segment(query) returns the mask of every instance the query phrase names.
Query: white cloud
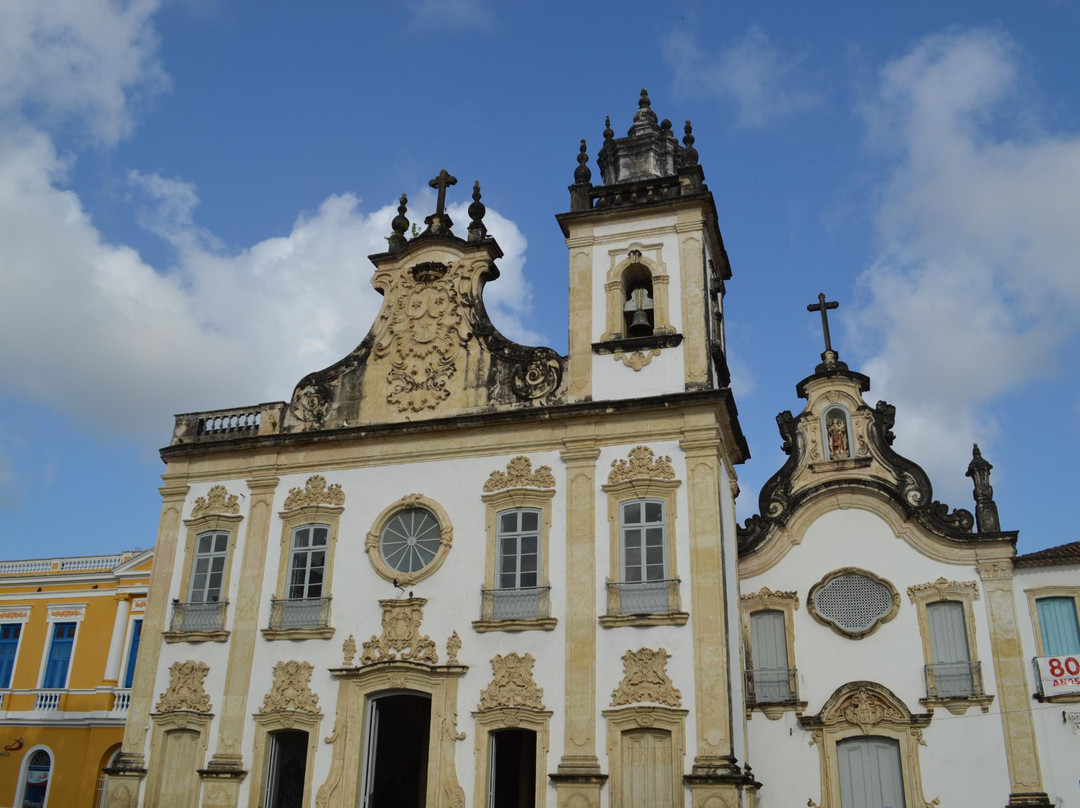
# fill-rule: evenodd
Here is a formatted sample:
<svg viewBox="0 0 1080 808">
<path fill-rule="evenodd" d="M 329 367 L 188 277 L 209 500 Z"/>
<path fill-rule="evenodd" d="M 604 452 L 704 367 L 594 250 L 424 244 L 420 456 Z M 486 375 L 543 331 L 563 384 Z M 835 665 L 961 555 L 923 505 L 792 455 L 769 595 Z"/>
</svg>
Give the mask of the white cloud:
<svg viewBox="0 0 1080 808">
<path fill-rule="evenodd" d="M 74 122 L 98 141 L 111 145 L 131 132 L 133 125 L 133 101 L 164 90 L 169 82 L 157 58 L 158 39 L 151 20 L 159 4 L 156 0 L 132 0 L 122 3 L 111 0 L 6 0 L 0 6 L 0 110 L 6 116 L 24 116 L 50 127 Z"/>
<path fill-rule="evenodd" d="M 997 432 L 990 405 L 999 397 L 1055 370 L 1063 342 L 1080 331 L 1080 228 L 1076 227 L 1075 212 L 1080 209 L 1080 135 L 1016 132 L 1015 120 L 1030 121 L 1021 56 L 1015 43 L 998 32 L 978 30 L 929 37 L 882 70 L 877 95 L 865 111 L 870 135 L 876 146 L 898 150 L 900 160 L 882 194 L 877 219 L 881 248 L 871 267 L 860 278 L 860 293 L 868 299 L 853 323 L 860 339 L 874 348 L 866 366 L 878 392 L 899 406 L 898 447 L 925 464 L 932 477 L 964 491 L 958 459 L 968 455 L 972 441 L 988 442 Z"/>
<path fill-rule="evenodd" d="M 405 7 L 409 15 L 410 24 L 413 28 L 442 30 L 446 28 L 467 29 L 487 29 L 493 24 L 493 13 L 484 0 L 405 0 Z"/>
<path fill-rule="evenodd" d="M 759 128 L 775 120 L 801 112 L 816 106 L 820 100 L 814 93 L 796 86 L 799 60 L 783 53 L 759 26 L 753 24 L 741 39 L 716 50 L 702 48 L 695 32 L 687 28 L 675 28 L 663 38 L 662 49 L 665 60 L 673 71 L 676 92 L 684 97 L 705 98 L 734 103 L 738 125 L 745 128 Z"/>
</svg>

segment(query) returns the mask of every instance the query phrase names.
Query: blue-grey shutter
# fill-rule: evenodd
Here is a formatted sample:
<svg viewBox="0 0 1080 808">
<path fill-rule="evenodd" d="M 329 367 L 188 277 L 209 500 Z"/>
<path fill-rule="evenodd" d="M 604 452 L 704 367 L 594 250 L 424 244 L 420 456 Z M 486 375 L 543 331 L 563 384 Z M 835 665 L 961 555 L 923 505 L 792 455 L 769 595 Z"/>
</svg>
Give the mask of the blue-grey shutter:
<svg viewBox="0 0 1080 808">
<path fill-rule="evenodd" d="M 1072 597 L 1050 597 L 1038 599 L 1036 603 L 1039 625 L 1042 636 L 1044 656 L 1051 656 L 1069 654 L 1080 654 L 1080 627 L 1078 623 L 1075 602 Z"/>
<path fill-rule="evenodd" d="M 899 745 L 896 740 L 873 736 L 864 738 L 854 738 L 842 741 L 837 745 L 841 802 L 841 808 L 905 808 Z"/>
<path fill-rule="evenodd" d="M 792 698 L 789 671 L 784 613 L 776 610 L 767 610 L 751 613 L 751 648 L 753 667 L 754 698 L 758 702 L 768 702 L 783 701 Z"/>
<path fill-rule="evenodd" d="M 940 697 L 960 697 L 974 695 L 974 689 L 963 604 L 955 601 L 942 601 L 928 604 L 926 610 L 931 646 L 932 681 L 935 686 L 936 695 Z"/>
</svg>

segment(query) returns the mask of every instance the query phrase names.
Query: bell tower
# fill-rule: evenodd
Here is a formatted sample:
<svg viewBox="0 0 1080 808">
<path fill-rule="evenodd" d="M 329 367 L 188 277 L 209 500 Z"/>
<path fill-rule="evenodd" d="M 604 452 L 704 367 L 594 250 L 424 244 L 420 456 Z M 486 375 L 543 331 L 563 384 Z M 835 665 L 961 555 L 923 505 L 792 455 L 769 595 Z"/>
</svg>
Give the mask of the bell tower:
<svg viewBox="0 0 1080 808">
<path fill-rule="evenodd" d="M 569 212 L 557 216 L 570 252 L 570 313 L 568 401 L 580 401 L 630 398 L 727 387 L 729 380 L 725 351 L 723 312 L 724 283 L 732 274 L 719 228 L 713 196 L 704 182 L 690 121 L 686 121 L 681 145 L 669 120 L 658 121 L 644 88 L 628 135 L 617 139 L 607 118 L 597 162 L 602 184 L 593 185 L 585 140 L 581 141 Z"/>
</svg>

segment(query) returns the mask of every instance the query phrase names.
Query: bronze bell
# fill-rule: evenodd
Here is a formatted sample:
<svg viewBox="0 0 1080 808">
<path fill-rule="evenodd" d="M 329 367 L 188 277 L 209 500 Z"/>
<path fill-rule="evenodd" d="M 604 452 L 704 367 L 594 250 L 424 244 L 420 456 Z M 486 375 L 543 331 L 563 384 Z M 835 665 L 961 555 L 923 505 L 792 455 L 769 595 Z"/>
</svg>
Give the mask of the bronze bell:
<svg viewBox="0 0 1080 808">
<path fill-rule="evenodd" d="M 640 308 L 634 311 L 629 328 L 630 337 L 649 336 L 653 333 L 653 329 L 649 321 L 648 315 L 644 309 Z"/>
</svg>

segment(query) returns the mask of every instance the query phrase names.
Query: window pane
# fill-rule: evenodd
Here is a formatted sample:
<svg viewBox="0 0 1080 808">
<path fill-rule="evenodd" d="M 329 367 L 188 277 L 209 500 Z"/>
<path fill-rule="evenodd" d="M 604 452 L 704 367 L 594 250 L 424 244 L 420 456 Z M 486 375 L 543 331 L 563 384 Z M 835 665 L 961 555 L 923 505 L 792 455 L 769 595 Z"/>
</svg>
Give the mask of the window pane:
<svg viewBox="0 0 1080 808">
<path fill-rule="evenodd" d="M 516 588 L 516 572 L 502 573 L 499 578 L 499 588 L 504 589 L 511 589 Z"/>
<path fill-rule="evenodd" d="M 639 548 L 641 545 L 641 529 L 626 529 L 623 534 L 624 536 L 624 545 L 628 548 Z"/>
<path fill-rule="evenodd" d="M 219 533 L 215 535 L 214 551 L 218 553 L 224 553 L 227 548 L 227 542 L 228 536 L 224 533 Z"/>
<path fill-rule="evenodd" d="M 198 553 L 203 554 L 212 552 L 213 544 L 214 534 L 204 534 L 198 537 Z"/>
<path fill-rule="evenodd" d="M 512 533 L 518 530 L 518 511 L 506 511 L 500 514 L 500 532 L 505 533 Z"/>
<path fill-rule="evenodd" d="M 534 535 L 528 535 L 521 538 L 521 552 L 524 554 L 536 554 L 538 549 L 538 537 Z"/>
<path fill-rule="evenodd" d="M 313 533 L 312 544 L 316 546 L 323 546 L 327 544 L 328 538 L 328 528 L 324 526 L 318 526 L 313 529 Z"/>
<path fill-rule="evenodd" d="M 642 579 L 640 566 L 627 566 L 624 577 L 626 582 L 640 582 Z"/>
<path fill-rule="evenodd" d="M 212 558 L 210 568 L 212 573 L 222 573 L 225 565 L 225 556 L 216 556 Z"/>
<path fill-rule="evenodd" d="M 533 572 L 537 570 L 537 557 L 534 555 L 523 555 L 521 558 L 521 572 Z"/>
<path fill-rule="evenodd" d="M 650 523 L 655 523 L 663 521 L 662 510 L 662 503 L 655 501 L 650 501 L 645 503 L 646 517 L 646 521 Z"/>
<path fill-rule="evenodd" d="M 639 502 L 624 503 L 623 510 L 623 521 L 627 524 L 639 524 L 641 520 L 640 506 Z"/>
<path fill-rule="evenodd" d="M 512 573 L 516 571 L 517 567 L 517 556 L 508 554 L 502 557 L 501 562 L 501 572 L 506 573 Z"/>
<path fill-rule="evenodd" d="M 1049 597 L 1036 600 L 1038 620 L 1042 636 L 1044 655 L 1049 656 L 1069 654 L 1080 654 L 1080 628 L 1078 624 L 1075 600 L 1070 597 Z"/>
<path fill-rule="evenodd" d="M 650 565 L 663 565 L 663 548 L 659 546 L 650 546 L 646 548 L 646 563 Z"/>
<path fill-rule="evenodd" d="M 520 587 L 533 587 L 538 586 L 538 572 L 522 572 L 520 578 Z"/>
<path fill-rule="evenodd" d="M 646 528 L 646 545 L 659 547 L 663 545 L 663 538 L 664 536 L 662 528 Z"/>
<path fill-rule="evenodd" d="M 301 528 L 294 531 L 293 540 L 293 546 L 297 549 L 302 549 L 309 546 L 309 530 L 305 528 Z"/>
<path fill-rule="evenodd" d="M 309 564 L 312 569 L 317 568 L 322 569 L 325 565 L 325 551 L 315 551 L 310 554 Z"/>
<path fill-rule="evenodd" d="M 538 528 L 538 520 L 539 514 L 535 511 L 524 511 L 521 516 L 521 527 L 522 531 L 536 531 Z"/>
</svg>

